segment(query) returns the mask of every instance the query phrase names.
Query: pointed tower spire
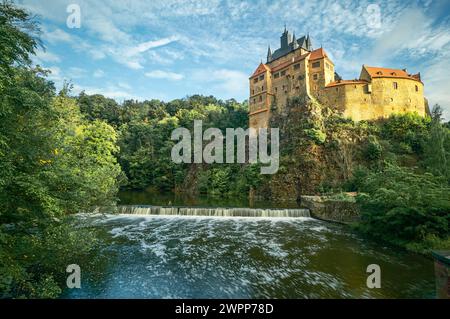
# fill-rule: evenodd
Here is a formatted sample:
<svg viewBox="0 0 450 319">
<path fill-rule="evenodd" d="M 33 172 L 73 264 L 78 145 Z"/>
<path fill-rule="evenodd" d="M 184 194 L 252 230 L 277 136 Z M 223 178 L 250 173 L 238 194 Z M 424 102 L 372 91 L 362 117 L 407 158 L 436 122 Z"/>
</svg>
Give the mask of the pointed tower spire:
<svg viewBox="0 0 450 319">
<path fill-rule="evenodd" d="M 299 46 L 297 40 L 296 41 L 295 30 L 293 34 L 292 45 L 293 49 L 297 49 Z"/>
<path fill-rule="evenodd" d="M 268 48 L 267 59 L 267 63 L 271 62 L 272 60 L 272 52 L 269 44 Z"/>
<path fill-rule="evenodd" d="M 308 51 L 312 51 L 312 44 L 311 39 L 309 33 L 310 32 L 308 32 L 306 40 L 306 47 Z"/>
</svg>

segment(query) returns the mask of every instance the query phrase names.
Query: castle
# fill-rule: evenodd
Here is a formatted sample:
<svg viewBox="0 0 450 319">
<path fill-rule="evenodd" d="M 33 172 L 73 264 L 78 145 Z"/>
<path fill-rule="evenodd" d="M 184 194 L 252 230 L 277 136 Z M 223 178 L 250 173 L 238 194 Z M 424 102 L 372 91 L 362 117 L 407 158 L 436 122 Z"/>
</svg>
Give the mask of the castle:
<svg viewBox="0 0 450 319">
<path fill-rule="evenodd" d="M 261 63 L 250 78 L 249 119 L 251 128 L 268 128 L 271 112 L 282 112 L 289 98 L 305 94 L 316 99 L 321 103 L 337 110 L 345 117 L 358 121 L 365 120 L 372 120 L 389 116 L 394 113 L 415 112 L 425 117 L 427 107 L 427 103 L 424 97 L 424 85 L 421 80 L 420 74 L 410 74 L 404 69 L 390 69 L 363 65 L 359 78 L 354 80 L 342 80 L 335 71 L 335 66 L 323 48 L 313 50 L 310 36 L 304 36 L 298 39 L 285 29 L 280 39 L 280 48 L 273 52 L 269 46 L 266 63 Z"/>
</svg>

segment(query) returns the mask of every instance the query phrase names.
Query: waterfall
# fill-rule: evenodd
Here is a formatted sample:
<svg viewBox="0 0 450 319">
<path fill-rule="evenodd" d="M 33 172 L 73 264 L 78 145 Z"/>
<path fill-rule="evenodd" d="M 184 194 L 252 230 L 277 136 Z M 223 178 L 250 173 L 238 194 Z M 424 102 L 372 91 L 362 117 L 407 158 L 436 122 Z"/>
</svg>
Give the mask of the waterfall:
<svg viewBox="0 0 450 319">
<path fill-rule="evenodd" d="M 118 213 L 121 214 L 144 215 L 167 215 L 190 216 L 200 216 L 223 217 L 310 217 L 310 213 L 308 209 L 276 209 L 254 208 L 221 208 L 183 207 L 144 206 L 142 205 L 125 205 L 118 207 Z"/>
</svg>

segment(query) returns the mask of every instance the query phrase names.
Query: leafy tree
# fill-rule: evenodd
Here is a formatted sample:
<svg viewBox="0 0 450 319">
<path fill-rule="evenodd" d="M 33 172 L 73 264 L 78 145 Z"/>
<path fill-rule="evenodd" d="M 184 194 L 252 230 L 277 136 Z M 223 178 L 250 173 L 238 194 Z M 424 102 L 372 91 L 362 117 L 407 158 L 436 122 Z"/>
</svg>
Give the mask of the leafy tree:
<svg viewBox="0 0 450 319">
<path fill-rule="evenodd" d="M 422 252 L 432 248 L 450 248 L 449 232 L 450 208 L 449 186 L 443 178 L 434 176 L 428 173 L 424 174 L 417 174 L 408 169 L 392 165 L 388 165 L 383 171 L 369 174 L 360 189 L 362 193 L 356 198 L 361 207 L 362 215 L 362 221 L 359 226 L 361 230 L 370 235 L 410 249 Z"/>
<path fill-rule="evenodd" d="M 14 6 L 6 1 L 0 5 L 1 70 L 0 105 L 0 274 L 0 298 L 25 298 L 58 297 L 65 282 L 65 268 L 75 260 L 88 271 L 94 257 L 92 253 L 97 242 L 90 231 L 73 227 L 69 214 L 91 210 L 94 206 L 114 205 L 120 171 L 116 158 L 116 133 L 112 127 L 101 121 L 88 121 L 81 115 L 77 101 L 67 96 L 68 89 L 56 96 L 53 83 L 46 80 L 47 71 L 29 66 L 30 56 L 38 41 L 25 31 L 36 32 L 36 25 L 27 12 Z"/>
<path fill-rule="evenodd" d="M 439 105 L 435 105 L 432 111 L 432 118 L 429 138 L 427 140 L 425 148 L 425 164 L 430 172 L 436 175 L 446 176 L 450 181 L 450 164 L 449 160 L 450 152 L 450 137 L 449 130 L 444 127 L 441 122 L 442 120 L 442 109 Z"/>
</svg>

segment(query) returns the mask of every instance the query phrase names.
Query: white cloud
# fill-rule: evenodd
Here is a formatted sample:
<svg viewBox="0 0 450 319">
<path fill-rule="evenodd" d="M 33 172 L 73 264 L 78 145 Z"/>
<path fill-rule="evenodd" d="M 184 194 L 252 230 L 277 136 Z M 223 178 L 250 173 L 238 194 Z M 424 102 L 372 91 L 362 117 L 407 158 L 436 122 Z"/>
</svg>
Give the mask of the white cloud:
<svg viewBox="0 0 450 319">
<path fill-rule="evenodd" d="M 185 77 L 182 74 L 171 72 L 160 70 L 156 70 L 152 71 L 145 73 L 145 76 L 156 79 L 163 79 L 175 81 L 181 80 Z"/>
<path fill-rule="evenodd" d="M 98 69 L 94 71 L 93 76 L 95 78 L 101 78 L 105 76 L 105 72 L 103 70 L 99 69 Z"/>
<path fill-rule="evenodd" d="M 201 70 L 194 70 L 192 73 L 192 80 L 205 89 L 208 88 L 216 92 L 222 96 L 226 96 L 229 98 L 246 98 L 248 94 L 248 75 L 240 71 L 227 69 L 203 69 Z"/>
<path fill-rule="evenodd" d="M 69 77 L 72 79 L 76 79 L 85 77 L 88 73 L 88 71 L 84 69 L 77 67 L 71 67 L 68 69 L 69 75 Z"/>
<path fill-rule="evenodd" d="M 169 44 L 175 41 L 177 41 L 177 37 L 167 37 L 169 38 L 164 38 L 157 40 L 144 42 L 132 48 L 128 48 L 125 53 L 126 56 L 131 57 L 135 56 L 138 54 L 143 53 L 151 49 L 161 47 Z"/>
<path fill-rule="evenodd" d="M 52 31 L 45 31 L 43 35 L 44 39 L 52 43 L 63 42 L 70 42 L 74 40 L 72 36 L 68 33 L 58 28 Z"/>
<path fill-rule="evenodd" d="M 36 52 L 36 56 L 35 57 L 36 63 L 42 64 L 42 62 L 60 62 L 61 60 L 59 56 L 55 54 L 48 51 L 44 51 L 40 50 Z"/>
</svg>

